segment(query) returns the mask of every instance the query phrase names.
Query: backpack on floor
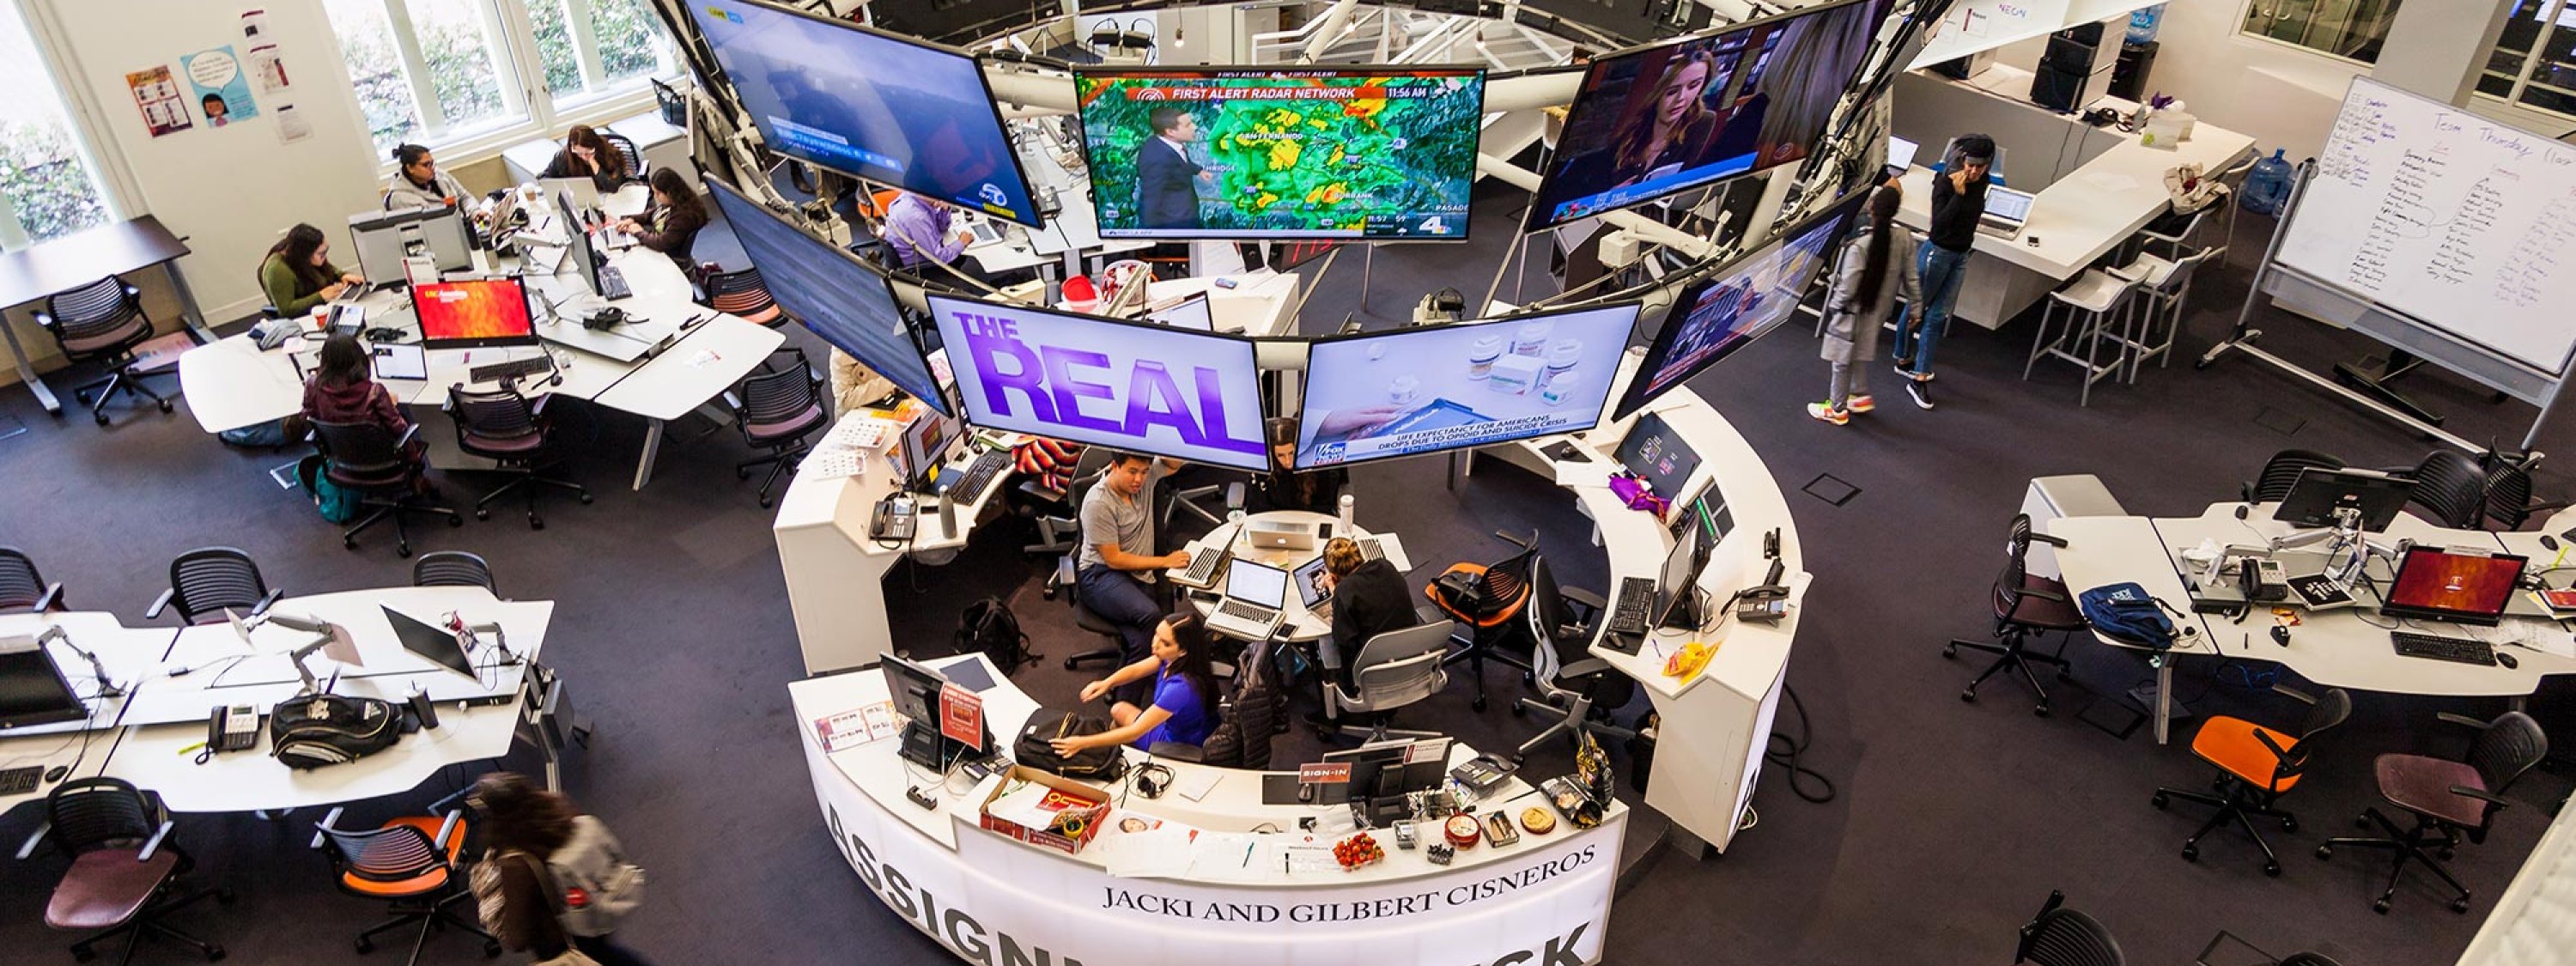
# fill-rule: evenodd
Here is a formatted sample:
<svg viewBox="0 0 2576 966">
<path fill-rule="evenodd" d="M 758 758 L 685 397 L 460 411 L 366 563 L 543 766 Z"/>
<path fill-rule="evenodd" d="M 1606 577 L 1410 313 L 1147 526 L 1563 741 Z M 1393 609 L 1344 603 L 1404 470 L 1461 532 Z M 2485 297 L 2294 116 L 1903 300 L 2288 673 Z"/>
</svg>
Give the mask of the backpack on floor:
<svg viewBox="0 0 2576 966">
<path fill-rule="evenodd" d="M 1006 677 L 1022 666 L 1044 656 L 1028 650 L 1029 637 L 1023 631 L 1015 615 L 1000 597 L 987 597 L 971 604 L 962 611 L 958 628 L 955 634 L 957 654 L 982 652 Z"/>
<path fill-rule="evenodd" d="M 361 498 L 331 482 L 327 475 L 327 463 L 322 456 L 315 454 L 300 459 L 296 468 L 297 479 L 316 505 L 321 515 L 326 521 L 337 524 L 344 524 L 356 519 L 361 508 Z"/>
</svg>

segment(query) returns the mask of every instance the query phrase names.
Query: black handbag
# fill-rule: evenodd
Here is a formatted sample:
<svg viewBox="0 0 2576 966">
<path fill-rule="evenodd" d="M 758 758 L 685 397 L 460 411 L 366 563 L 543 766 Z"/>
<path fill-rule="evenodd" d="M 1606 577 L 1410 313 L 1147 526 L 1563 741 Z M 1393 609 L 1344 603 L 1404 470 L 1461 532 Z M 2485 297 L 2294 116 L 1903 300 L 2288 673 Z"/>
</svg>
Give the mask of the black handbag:
<svg viewBox="0 0 2576 966">
<path fill-rule="evenodd" d="M 400 737 L 402 716 L 394 704 L 383 700 L 324 694 L 299 697 L 276 705 L 269 718 L 273 756 L 290 768 L 309 769 L 353 761 L 388 748 Z"/>
<path fill-rule="evenodd" d="M 1031 717 L 1014 743 L 1013 758 L 1017 765 L 1073 779 L 1098 782 L 1115 782 L 1123 776 L 1125 765 L 1121 749 L 1116 746 L 1087 748 L 1070 756 L 1059 755 L 1050 742 L 1058 738 L 1097 734 L 1111 730 L 1111 724 L 1103 719 L 1070 711 L 1043 708 Z"/>
</svg>

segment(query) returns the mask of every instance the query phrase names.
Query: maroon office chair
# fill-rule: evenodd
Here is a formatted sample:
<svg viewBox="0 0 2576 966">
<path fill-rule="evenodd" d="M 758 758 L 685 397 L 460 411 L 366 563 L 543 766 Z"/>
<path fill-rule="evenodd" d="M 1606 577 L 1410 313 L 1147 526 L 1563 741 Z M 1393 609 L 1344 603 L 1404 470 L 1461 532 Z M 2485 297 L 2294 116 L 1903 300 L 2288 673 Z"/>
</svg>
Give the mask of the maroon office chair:
<svg viewBox="0 0 2576 966">
<path fill-rule="evenodd" d="M 182 879 L 193 867 L 193 860 L 169 837 L 175 825 L 158 796 L 114 778 L 94 777 L 63 782 L 46 797 L 45 823 L 16 854 L 25 861 L 47 839 L 71 862 L 52 892 L 44 922 L 53 929 L 88 933 L 69 948 L 77 961 L 93 960 L 98 942 L 122 936 L 128 941 L 119 963 L 130 962 L 145 936 L 194 948 L 209 961 L 224 959 L 225 949 L 164 922 L 171 913 L 210 896 L 226 906 L 234 902 L 232 891 L 218 887 L 183 890 Z"/>
<path fill-rule="evenodd" d="M 2348 837 L 2330 839 L 2315 850 L 2319 859 L 2330 859 L 2336 847 L 2394 849 L 2395 855 L 2386 886 L 2373 903 L 2373 910 L 2384 915 L 2409 861 L 2422 863 L 2457 893 L 2450 906 L 2454 912 L 2467 913 L 2472 894 L 2444 865 L 2464 836 L 2472 843 L 2482 843 L 2492 828 L 2494 817 L 2509 804 L 2503 796 L 2513 783 L 2548 755 L 2548 740 L 2536 720 L 2521 712 L 2508 712 L 2488 723 L 2449 713 L 2437 714 L 2438 719 L 2478 730 L 2464 761 L 2405 754 L 2381 754 L 2373 765 L 2381 799 L 2413 816 L 2413 827 L 2404 830 L 2374 806 L 2366 808 L 2355 824 L 2365 828 L 2375 824 L 2388 834 L 2386 838 Z"/>
</svg>

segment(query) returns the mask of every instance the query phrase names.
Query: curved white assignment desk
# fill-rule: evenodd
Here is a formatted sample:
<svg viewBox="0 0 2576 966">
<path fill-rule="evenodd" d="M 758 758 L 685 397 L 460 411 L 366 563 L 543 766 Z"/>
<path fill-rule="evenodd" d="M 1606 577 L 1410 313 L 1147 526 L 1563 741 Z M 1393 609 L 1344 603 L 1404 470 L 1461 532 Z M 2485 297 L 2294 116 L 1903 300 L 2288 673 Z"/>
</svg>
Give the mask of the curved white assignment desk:
<svg viewBox="0 0 2576 966">
<path fill-rule="evenodd" d="M 1443 867 L 1377 833 L 1387 858 L 1358 870 L 1281 871 L 1275 847 L 1309 837 L 1297 831 L 1298 818 L 1343 812 L 1342 806 L 1263 805 L 1260 773 L 1172 762 L 1178 788 L 1152 801 L 1132 792 L 1107 820 L 1113 831 L 1125 815 L 1143 816 L 1223 834 L 1278 827 L 1235 869 L 1173 868 L 1168 875 L 1117 877 L 1108 872 L 1109 830 L 1078 855 L 1067 855 L 979 828 L 978 809 L 1002 777 L 968 785 L 963 775 L 936 791 L 937 809 L 924 809 L 905 795 L 931 775 L 896 758 L 897 737 L 824 752 L 812 721 L 887 698 L 883 675 L 870 671 L 810 679 L 790 684 L 801 741 L 820 806 L 835 843 L 872 893 L 898 915 L 966 961 L 989 964 L 1224 964 L 1228 966 L 1341 963 L 1593 963 L 1602 953 L 1628 812 L 1614 804 L 1599 827 L 1577 831 L 1569 825 L 1498 848 L 1482 841 Z M 982 693 L 987 721 L 998 740 L 1008 741 L 1038 706 L 977 655 L 936 663 L 979 662 L 996 684 Z M 1515 813 L 1544 801 L 1516 778 L 1479 806 Z M 1195 801 L 1186 792 L 1211 778 L 1214 785 Z M 1473 754 L 1453 743 L 1452 761 Z M 1314 843 L 1327 846 L 1339 835 L 1317 835 Z"/>
</svg>

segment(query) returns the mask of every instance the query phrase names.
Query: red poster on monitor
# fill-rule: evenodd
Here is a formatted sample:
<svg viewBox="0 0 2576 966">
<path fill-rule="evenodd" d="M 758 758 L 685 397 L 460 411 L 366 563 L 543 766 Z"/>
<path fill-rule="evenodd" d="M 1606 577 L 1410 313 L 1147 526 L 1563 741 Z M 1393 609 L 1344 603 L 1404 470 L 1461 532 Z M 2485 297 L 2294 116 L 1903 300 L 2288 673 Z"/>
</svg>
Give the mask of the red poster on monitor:
<svg viewBox="0 0 2576 966">
<path fill-rule="evenodd" d="M 963 743 L 979 751 L 983 750 L 983 713 L 981 697 L 950 682 L 943 686 L 940 698 L 940 728 L 943 736 Z"/>
</svg>

